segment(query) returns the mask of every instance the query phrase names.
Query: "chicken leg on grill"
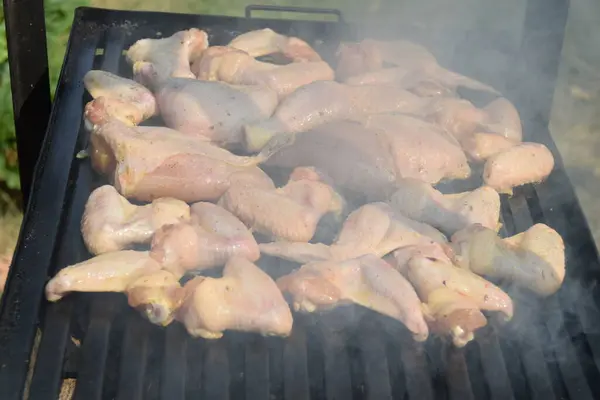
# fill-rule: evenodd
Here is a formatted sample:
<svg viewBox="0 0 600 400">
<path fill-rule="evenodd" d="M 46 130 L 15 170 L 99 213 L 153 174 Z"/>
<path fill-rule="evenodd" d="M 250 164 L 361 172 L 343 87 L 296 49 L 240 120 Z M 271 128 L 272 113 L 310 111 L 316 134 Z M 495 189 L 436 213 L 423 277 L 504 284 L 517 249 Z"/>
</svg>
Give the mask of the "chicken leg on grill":
<svg viewBox="0 0 600 400">
<path fill-rule="evenodd" d="M 393 318 L 403 323 L 413 333 L 415 340 L 424 341 L 428 335 L 428 329 L 421 310 L 421 303 L 413 288 L 404 277 L 384 261 L 373 255 L 366 255 L 359 258 L 342 261 L 326 261 L 307 264 L 291 274 L 278 279 L 277 284 L 285 292 L 289 292 L 293 298 L 293 306 L 296 311 L 311 312 L 318 310 L 334 308 L 339 305 L 351 303 L 357 304 Z"/>
<path fill-rule="evenodd" d="M 291 60 L 297 62 L 312 62 L 321 61 L 319 54 L 307 43 L 300 39 L 295 37 L 289 37 L 278 33 L 269 28 L 251 31 L 238 36 L 231 41 L 228 46 L 248 53 L 252 57 L 258 57 L 272 54 L 279 53 Z"/>
<path fill-rule="evenodd" d="M 93 167 L 98 172 L 107 176 L 123 196 L 143 201 L 150 201 L 163 197 L 171 197 L 187 202 L 210 200 L 217 200 L 228 188 L 232 183 L 265 188 L 274 188 L 273 181 L 256 165 L 267 159 L 273 149 L 269 149 L 256 157 L 239 157 L 206 141 L 162 127 L 129 127 L 114 120 L 102 125 L 96 126 L 91 135 L 91 148 L 90 155 Z"/>
<path fill-rule="evenodd" d="M 100 104 L 95 107 L 104 109 L 106 117 L 115 118 L 126 124 L 132 125 L 136 125 L 153 116 L 158 112 L 156 101 L 152 93 L 146 88 L 137 82 L 100 70 L 90 70 L 85 75 L 83 81 L 87 90 L 95 100 L 93 101 Z M 101 121 L 96 121 L 92 123 L 101 123 Z"/>
<path fill-rule="evenodd" d="M 179 277 L 192 270 L 202 270 L 224 265 L 233 256 L 242 257 L 255 262 L 260 256 L 259 248 L 252 234 L 241 221 L 228 211 L 211 203 L 200 202 L 191 206 L 192 216 L 192 222 L 166 226 L 157 231 L 152 242 L 150 255 L 160 263 L 162 267 Z"/>
<path fill-rule="evenodd" d="M 496 231 L 499 227 L 500 205 L 500 197 L 494 189 L 484 186 L 470 192 L 451 194 L 442 194 L 427 183 L 414 179 L 404 179 L 398 182 L 399 189 L 392 195 L 389 204 L 398 212 L 410 218 L 430 225 L 449 235 L 472 224 L 479 223 L 488 228 Z"/>
<path fill-rule="evenodd" d="M 93 254 L 100 254 L 129 248 L 132 244 L 148 243 L 156 231 L 163 226 L 190 220 L 190 208 L 185 202 L 171 198 L 160 198 L 155 200 L 150 204 L 142 206 L 137 206 L 130 203 L 112 186 L 104 185 L 93 191 L 87 201 L 82 219 L 81 230 L 87 248 Z"/>
<path fill-rule="evenodd" d="M 565 276 L 565 248 L 562 238 L 556 231 L 544 224 L 536 224 L 526 231 L 514 236 L 502 240 L 495 232 L 478 225 L 473 225 L 453 235 L 451 244 L 456 254 L 456 261 L 458 265 L 477 274 L 506 280 L 519 286 L 527 288 L 542 296 L 548 296 L 554 293 L 560 288 Z"/>
<path fill-rule="evenodd" d="M 334 80 L 334 73 L 330 66 L 324 61 L 318 61 L 302 63 L 292 63 L 284 65 L 278 65 L 259 61 L 242 51 L 229 47 L 213 46 L 206 50 L 199 59 L 193 63 L 192 70 L 197 77 L 202 80 L 215 80 L 237 85 L 260 85 L 268 87 L 278 94 L 279 98 L 283 98 L 302 86 L 317 81 Z"/>
<path fill-rule="evenodd" d="M 259 244 L 261 253 L 301 263 L 327 260 L 340 261 L 371 254 L 381 257 L 401 247 L 419 244 L 437 243 L 446 244 L 446 238 L 437 230 L 425 224 L 411 220 L 393 211 L 390 206 L 384 203 L 372 203 L 361 207 L 350 214 L 344 224 L 336 241 L 331 245 L 291 242 L 278 242 Z"/>
<path fill-rule="evenodd" d="M 207 339 L 219 339 L 225 330 L 233 330 L 255 332 L 270 336 L 288 336 L 291 332 L 293 320 L 289 307 L 276 284 L 268 275 L 255 265 L 244 258 L 234 257 L 229 260 L 224 269 L 222 278 L 197 277 L 186 283 L 183 289 L 183 303 L 177 314 L 176 318 L 184 324 L 189 334 Z"/>
<path fill-rule="evenodd" d="M 343 200 L 330 186 L 313 177 L 309 177 L 302 171 L 311 169 L 302 167 L 295 170 L 286 186 L 276 189 L 263 189 L 246 185 L 232 185 L 219 200 L 219 204 L 242 220 L 249 227 L 254 231 L 268 236 L 278 240 L 287 240 L 297 242 L 307 242 L 313 237 L 320 219 L 329 212 L 340 214 L 343 208 Z"/>
</svg>

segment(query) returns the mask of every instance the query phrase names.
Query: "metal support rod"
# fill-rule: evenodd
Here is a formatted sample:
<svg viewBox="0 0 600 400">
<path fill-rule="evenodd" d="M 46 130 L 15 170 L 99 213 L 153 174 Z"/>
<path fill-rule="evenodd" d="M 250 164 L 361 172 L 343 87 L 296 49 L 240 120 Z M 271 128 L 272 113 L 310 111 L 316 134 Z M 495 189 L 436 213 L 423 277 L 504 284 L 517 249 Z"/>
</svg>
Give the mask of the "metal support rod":
<svg viewBox="0 0 600 400">
<path fill-rule="evenodd" d="M 11 82 L 14 115 L 19 163 L 21 189 L 23 196 L 23 203 L 26 208 L 29 197 L 34 170 L 44 138 L 51 110 L 51 104 L 46 34 L 43 0 L 4 0 L 4 11 Z"/>
</svg>

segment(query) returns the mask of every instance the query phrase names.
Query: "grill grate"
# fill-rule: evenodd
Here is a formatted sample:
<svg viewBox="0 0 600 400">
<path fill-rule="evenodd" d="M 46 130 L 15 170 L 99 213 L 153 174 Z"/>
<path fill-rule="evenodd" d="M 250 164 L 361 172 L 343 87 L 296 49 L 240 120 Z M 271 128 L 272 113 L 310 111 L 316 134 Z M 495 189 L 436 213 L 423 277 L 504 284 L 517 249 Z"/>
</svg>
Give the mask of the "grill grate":
<svg viewBox="0 0 600 400">
<path fill-rule="evenodd" d="M 425 343 L 416 343 L 399 323 L 357 307 L 342 307 L 323 316 L 295 315 L 293 335 L 285 340 L 229 331 L 220 341 L 208 341 L 190 338 L 178 323 L 163 329 L 153 326 L 128 307 L 123 296 L 112 294 L 74 294 L 55 304 L 42 303 L 41 318 L 42 333 L 29 390 L 30 400 L 58 396 L 62 379 L 77 378 L 74 399 L 276 399 L 498 399 L 591 399 L 600 397 L 600 313 L 597 307 L 598 255 L 583 216 L 559 160 L 559 167 L 545 184 L 518 189 L 513 197 L 502 200 L 503 235 L 509 235 L 525 230 L 536 222 L 546 222 L 560 232 L 567 245 L 568 272 L 564 286 L 558 294 L 543 301 L 509 288 L 516 303 L 515 319 L 508 325 L 490 324 L 479 332 L 475 342 L 460 350 L 434 337 Z M 213 44 L 223 43 L 237 33 L 266 26 L 301 37 L 312 43 L 323 38 L 317 49 L 330 55 L 341 37 L 354 39 L 352 27 L 342 23 L 260 20 L 151 13 L 138 13 L 78 8 L 48 136 L 37 176 L 39 183 L 28 212 L 32 219 L 61 214 L 60 221 L 46 221 L 44 247 L 35 259 L 23 238 L 14 269 L 20 274 L 27 262 L 37 261 L 48 269 L 37 268 L 25 279 L 12 276 L 5 301 L 23 301 L 23 310 L 36 310 L 32 315 L 17 315 L 19 309 L 4 307 L 0 321 L 0 346 L 12 349 L 0 377 L 4 399 L 20 398 L 24 386 L 26 367 L 19 352 L 29 355 L 44 279 L 63 267 L 88 258 L 80 236 L 79 223 L 89 192 L 102 183 L 85 160 L 76 159 L 74 154 L 87 147 L 87 137 L 81 123 L 82 106 L 88 101 L 80 78 L 92 67 L 123 74 L 130 72 L 120 53 L 134 41 L 162 30 L 162 36 L 194 26 L 206 28 Z M 558 156 L 545 126 L 523 107 L 524 96 L 508 93 L 524 114 L 525 131 L 549 146 Z M 14 328 L 23 317 L 22 338 Z M 47 194 L 52 201 L 48 200 L 49 211 L 42 208 Z M 26 222 L 24 232 L 37 234 Z"/>
</svg>

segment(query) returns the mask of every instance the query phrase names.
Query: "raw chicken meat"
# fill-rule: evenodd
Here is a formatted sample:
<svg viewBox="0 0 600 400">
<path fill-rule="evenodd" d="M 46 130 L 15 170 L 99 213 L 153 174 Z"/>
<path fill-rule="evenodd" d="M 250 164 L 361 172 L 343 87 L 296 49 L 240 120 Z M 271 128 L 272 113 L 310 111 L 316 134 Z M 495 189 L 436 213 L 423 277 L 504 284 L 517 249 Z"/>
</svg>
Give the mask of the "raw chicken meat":
<svg viewBox="0 0 600 400">
<path fill-rule="evenodd" d="M 280 34 L 268 28 L 251 31 L 238 36 L 231 41 L 228 46 L 248 53 L 252 57 L 257 57 L 277 53 L 281 53 L 286 57 L 296 62 L 313 61 L 321 61 L 319 54 L 301 39 L 294 37 L 288 37 Z"/>
<path fill-rule="evenodd" d="M 128 304 L 139 311 L 144 317 L 154 324 L 165 326 L 171 323 L 175 316 L 176 311 L 180 307 L 182 300 L 182 292 L 180 283 L 176 276 L 169 272 L 164 270 L 158 270 L 143 275 L 132 281 L 128 285 L 125 292 L 128 297 Z"/>
<path fill-rule="evenodd" d="M 449 236 L 462 229 L 472 224 L 479 223 L 488 228 L 496 231 L 499 227 L 500 205 L 500 197 L 494 189 L 484 186 L 473 191 L 454 194 L 443 194 L 427 183 L 414 179 L 406 179 L 398 181 L 398 189 L 391 197 L 389 204 L 397 211 L 412 219 L 431 225 Z"/>
<path fill-rule="evenodd" d="M 520 142 L 505 138 L 505 137 L 495 133 L 474 133 L 471 135 L 467 136 L 461 140 L 461 146 L 467 155 L 475 162 L 482 162 L 495 155 L 518 145 Z"/>
<path fill-rule="evenodd" d="M 192 71 L 200 80 L 215 80 L 237 85 L 260 85 L 268 87 L 278 94 L 279 98 L 283 98 L 302 86 L 317 81 L 334 79 L 334 72 L 326 62 L 320 61 L 301 63 L 293 63 L 285 65 L 278 65 L 259 61 L 242 51 L 229 47 L 213 46 L 203 52 L 201 57 L 192 64 Z"/>
<path fill-rule="evenodd" d="M 217 279 L 199 276 L 186 283 L 183 289 L 184 302 L 175 317 L 185 325 L 189 334 L 207 339 L 219 339 L 225 330 L 232 330 L 258 332 L 264 335 L 288 336 L 291 332 L 293 321 L 289 307 L 276 284 L 266 273 L 246 259 L 238 257 L 234 257 L 229 260 L 224 269 L 222 278 Z"/>
<path fill-rule="evenodd" d="M 46 285 L 46 297 L 48 301 L 54 302 L 59 300 L 70 292 L 124 292 L 130 283 L 144 275 L 155 272 L 161 269 L 160 265 L 150 257 L 148 252 L 142 252 L 130 250 L 124 250 L 99 255 L 77 264 L 65 267 L 56 274 Z"/>
<path fill-rule="evenodd" d="M 124 78 L 120 77 L 109 72 L 98 70 L 91 70 L 86 73 L 83 80 L 87 90 L 95 100 L 96 103 L 100 103 L 105 110 L 106 115 L 112 118 L 115 118 L 129 125 L 136 125 L 145 120 L 155 115 L 158 111 L 156 101 L 152 93 L 146 88 L 137 82 Z"/>
<path fill-rule="evenodd" d="M 330 81 L 318 81 L 301 87 L 282 101 L 271 118 L 257 124 L 248 124 L 245 128 L 245 143 L 247 151 L 258 151 L 276 134 L 284 132 L 305 132 L 319 125 L 336 120 L 355 119 L 371 114 L 398 112 L 412 113 L 421 111 L 429 100 L 420 98 L 413 94 L 404 90 L 388 86 L 368 86 L 354 87 Z"/>
<path fill-rule="evenodd" d="M 390 83 L 399 84 L 406 88 L 411 88 L 426 80 L 438 82 L 450 88 L 461 86 L 476 90 L 497 93 L 495 89 L 474 79 L 450 71 L 440 66 L 434 56 L 423 46 L 404 40 L 398 40 L 386 42 L 367 39 L 359 43 L 342 44 L 338 51 L 338 66 L 336 72 L 338 77 L 352 84 L 377 83 Z M 394 65 L 394 68 L 383 69 L 385 63 Z"/>
<path fill-rule="evenodd" d="M 530 183 L 538 183 L 544 181 L 550 174 L 554 167 L 554 157 L 548 148 L 542 144 L 536 143 L 523 143 L 497 154 L 487 159 L 484 168 L 483 177 L 485 184 L 495 189 L 501 193 L 512 193 L 512 188 Z"/>
<path fill-rule="evenodd" d="M 82 235 L 87 248 L 92 254 L 98 254 L 121 250 L 128 248 L 135 244 L 148 243 L 156 231 L 165 225 L 174 224 L 190 219 L 190 208 L 185 202 L 171 198 L 160 198 L 155 200 L 150 204 L 142 206 L 137 206 L 130 203 L 111 185 L 103 185 L 92 192 L 86 204 L 82 219 L 81 226 Z"/>
<path fill-rule="evenodd" d="M 187 202 L 210 200 L 217 200 L 228 188 L 233 183 L 265 188 L 274 188 L 273 181 L 255 165 L 268 159 L 272 148 L 254 157 L 245 157 L 237 156 L 208 142 L 167 128 L 157 127 L 129 127 L 118 121 L 111 121 L 103 125 L 99 125 L 92 131 L 90 157 L 95 170 L 109 178 L 121 195 L 142 201 L 150 201 L 163 197 L 171 197 Z"/>
<path fill-rule="evenodd" d="M 339 215 L 343 209 L 343 200 L 330 186 L 322 182 L 317 178 L 307 176 L 311 169 L 302 167 L 296 169 L 285 186 L 277 189 L 265 189 L 253 187 L 246 185 L 232 185 L 219 200 L 219 205 L 230 211 L 239 218 L 254 231 L 268 236 L 276 240 L 287 240 L 297 242 L 307 242 L 313 237 L 320 219 L 327 213 L 331 212 Z M 304 170 L 309 170 L 307 174 Z"/>
<path fill-rule="evenodd" d="M 195 77 L 190 68 L 190 63 L 197 58 L 208 46 L 208 36 L 204 31 L 193 28 L 188 30 L 178 32 L 168 38 L 156 39 L 145 39 L 139 40 L 127 50 L 126 56 L 129 63 L 133 65 L 134 71 L 136 71 L 148 64 L 152 65 L 160 82 L 173 77 L 194 79 Z M 142 82 L 146 85 L 147 82 Z"/>
<path fill-rule="evenodd" d="M 259 245 L 261 253 L 300 263 L 329 260 L 338 261 L 356 258 L 364 255 L 371 254 L 381 257 L 399 248 L 412 245 L 434 243 L 446 243 L 446 239 L 442 233 L 427 225 L 407 218 L 393 211 L 391 207 L 384 203 L 371 203 L 363 206 L 351 213 L 346 220 L 335 242 L 331 245 L 281 241 Z"/>
<path fill-rule="evenodd" d="M 412 333 L 416 341 L 425 341 L 428 336 L 428 329 L 421 310 L 421 303 L 413 288 L 404 277 L 384 261 L 373 255 L 366 255 L 359 258 L 342 261 L 329 261 L 307 264 L 291 274 L 278 279 L 277 284 L 282 290 L 290 293 L 293 298 L 293 306 L 296 311 L 311 312 L 323 309 L 329 309 L 343 304 L 354 303 L 373 310 L 402 322 Z"/>
<path fill-rule="evenodd" d="M 542 296 L 548 296 L 554 293 L 560 288 L 565 276 L 565 248 L 562 238 L 556 231 L 544 224 L 536 224 L 526 231 L 514 236 L 504 239 L 499 238 L 495 232 L 478 225 L 473 225 L 453 235 L 451 244 L 456 254 L 456 263 L 460 266 L 480 275 L 503 279 L 530 290 Z"/>
<path fill-rule="evenodd" d="M 162 267 L 179 277 L 192 270 L 204 270 L 224 265 L 232 256 L 244 257 L 251 261 L 256 261 L 260 256 L 259 248 L 253 236 L 243 223 L 227 210 L 211 203 L 201 202 L 191 205 L 192 217 L 192 222 L 166 226 L 156 232 L 153 239 L 150 256 L 160 263 Z"/>
</svg>

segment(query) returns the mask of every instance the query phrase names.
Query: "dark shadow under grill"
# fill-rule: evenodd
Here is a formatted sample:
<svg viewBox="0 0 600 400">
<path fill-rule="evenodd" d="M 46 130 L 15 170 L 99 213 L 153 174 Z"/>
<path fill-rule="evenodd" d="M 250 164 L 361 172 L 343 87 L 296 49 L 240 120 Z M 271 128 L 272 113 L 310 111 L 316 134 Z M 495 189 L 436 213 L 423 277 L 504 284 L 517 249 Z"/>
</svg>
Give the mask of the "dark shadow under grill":
<svg viewBox="0 0 600 400">
<path fill-rule="evenodd" d="M 208 30 L 212 44 L 226 43 L 236 33 L 267 26 L 305 39 L 310 43 L 323 39 L 316 49 L 330 56 L 341 38 L 355 39 L 354 27 L 342 23 L 260 20 L 150 13 L 119 12 L 84 8 L 77 11 L 50 127 L 36 177 L 34 191 L 1 316 L 0 344 L 7 361 L 0 373 L 5 398 L 16 399 L 23 391 L 38 313 L 40 317 L 40 342 L 28 390 L 30 400 L 55 398 L 64 378 L 77 378 L 74 399 L 333 399 L 521 399 L 591 399 L 600 397 L 600 313 L 597 306 L 598 255 L 590 233 L 546 126 L 548 122 L 529 107 L 528 95 L 507 81 L 507 95 L 522 113 L 526 138 L 547 144 L 557 157 L 557 168 L 546 183 L 517 190 L 513 197 L 502 199 L 503 236 L 518 233 L 541 221 L 559 231 L 567 246 L 567 277 L 560 293 L 547 299 L 539 299 L 510 287 L 506 288 L 515 301 L 516 315 L 509 324 L 490 322 L 465 349 L 458 349 L 440 339 L 431 337 L 426 343 L 416 343 L 401 324 L 358 307 L 345 307 L 320 315 L 296 315 L 291 338 L 264 338 L 257 335 L 229 332 L 218 342 L 191 338 L 178 323 L 163 329 L 151 325 L 128 307 L 123 296 L 114 294 L 74 294 L 55 304 L 40 303 L 46 278 L 64 266 L 88 259 L 78 227 L 84 206 L 91 190 L 104 182 L 92 172 L 89 162 L 74 156 L 87 146 L 87 136 L 81 122 L 82 108 L 87 100 L 81 79 L 90 68 L 98 68 L 126 75 L 130 74 L 121 52 L 137 39 L 194 27 Z M 31 218 L 57 218 L 35 231 Z M 525 66 L 529 60 L 524 56 L 518 65 Z M 508 77 L 518 83 L 523 76 Z M 522 51 L 532 44 L 524 40 Z M 512 54 L 515 61 L 523 54 Z"/>
</svg>

